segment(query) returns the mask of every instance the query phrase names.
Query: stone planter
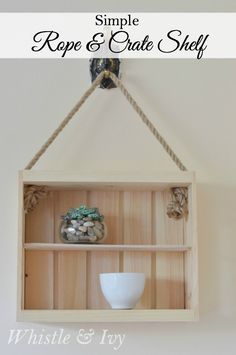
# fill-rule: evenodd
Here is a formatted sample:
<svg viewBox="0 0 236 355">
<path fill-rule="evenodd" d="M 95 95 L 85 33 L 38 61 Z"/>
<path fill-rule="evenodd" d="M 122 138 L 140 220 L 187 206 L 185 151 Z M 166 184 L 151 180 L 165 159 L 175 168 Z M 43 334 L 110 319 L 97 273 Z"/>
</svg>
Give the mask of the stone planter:
<svg viewBox="0 0 236 355">
<path fill-rule="evenodd" d="M 102 222 L 92 220 L 88 217 L 83 218 L 85 219 L 79 220 L 69 220 L 61 222 L 60 231 L 61 238 L 64 243 L 100 243 L 104 241 L 106 237 L 106 225 Z"/>
</svg>

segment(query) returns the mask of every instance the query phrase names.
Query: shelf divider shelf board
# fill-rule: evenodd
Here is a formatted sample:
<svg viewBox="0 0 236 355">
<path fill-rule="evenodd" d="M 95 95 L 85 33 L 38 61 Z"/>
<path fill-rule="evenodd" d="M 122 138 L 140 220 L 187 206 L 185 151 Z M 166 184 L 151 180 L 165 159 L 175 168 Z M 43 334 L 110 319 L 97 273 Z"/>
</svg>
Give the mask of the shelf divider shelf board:
<svg viewBox="0 0 236 355">
<path fill-rule="evenodd" d="M 116 310 L 105 309 L 101 310 L 97 309 L 93 310 L 25 310 L 21 311 L 18 318 L 19 321 L 30 322 L 45 322 L 43 323 L 52 322 L 91 322 L 156 322 L 169 321 L 167 322 L 192 321 L 197 320 L 197 315 L 196 311 L 189 309 L 165 309 L 156 310 L 150 309 Z"/>
<path fill-rule="evenodd" d="M 20 172 L 19 187 L 19 242 L 18 265 L 18 320 L 25 321 L 66 322 L 95 321 L 182 321 L 198 319 L 198 282 L 197 259 L 196 203 L 195 177 L 193 173 L 184 172 L 172 174 L 156 173 L 152 175 L 137 174 L 136 176 L 100 175 L 95 176 L 72 172 L 30 171 Z M 107 237 L 103 244 L 78 244 L 62 243 L 60 237 L 60 226 L 61 216 L 67 212 L 68 208 L 77 207 L 82 204 L 98 207 L 105 217 L 108 232 Z M 144 272 L 146 276 L 145 290 L 134 310 L 111 310 L 104 298 L 100 289 L 99 276 L 101 272 Z M 188 188 L 189 217 L 178 220 L 171 219 L 166 215 L 167 206 L 171 198 L 171 187 L 184 186 Z M 23 199 L 23 192 L 26 185 L 47 185 L 48 195 L 40 200 L 34 211 L 24 214 Z"/>
<path fill-rule="evenodd" d="M 60 243 L 62 244 L 56 243 L 24 243 L 24 250 L 42 250 L 65 251 L 92 251 L 97 252 L 102 251 L 100 252 L 107 251 L 135 251 L 146 252 L 144 251 L 153 252 L 183 252 L 191 250 L 191 246 L 185 245 L 140 245 L 132 244 L 128 245 L 118 244 L 84 244 Z"/>
</svg>

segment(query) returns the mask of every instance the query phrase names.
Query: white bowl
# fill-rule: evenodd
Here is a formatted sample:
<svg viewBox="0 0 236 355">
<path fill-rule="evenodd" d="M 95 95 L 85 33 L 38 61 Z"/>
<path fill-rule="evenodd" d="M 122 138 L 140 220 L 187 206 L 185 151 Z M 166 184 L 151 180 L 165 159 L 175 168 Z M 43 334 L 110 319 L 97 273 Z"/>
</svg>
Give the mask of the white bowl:
<svg viewBox="0 0 236 355">
<path fill-rule="evenodd" d="M 104 273 L 100 274 L 100 282 L 102 291 L 104 296 L 113 309 L 130 309 L 134 308 L 136 304 L 139 300 L 144 290 L 145 280 L 145 273 L 127 273 Z"/>
</svg>

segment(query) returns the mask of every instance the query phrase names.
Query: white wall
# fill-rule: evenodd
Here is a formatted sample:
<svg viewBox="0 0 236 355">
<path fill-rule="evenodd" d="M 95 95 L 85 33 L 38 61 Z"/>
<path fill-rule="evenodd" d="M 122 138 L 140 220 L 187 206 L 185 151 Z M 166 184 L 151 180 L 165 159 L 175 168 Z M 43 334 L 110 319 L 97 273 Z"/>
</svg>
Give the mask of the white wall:
<svg viewBox="0 0 236 355">
<path fill-rule="evenodd" d="M 196 323 L 113 324 L 81 324 L 69 325 L 21 324 L 15 322 L 16 287 L 17 217 L 17 170 L 22 169 L 71 107 L 90 84 L 87 60 L 0 60 L 0 90 L 1 94 L 0 117 L 0 150 L 1 174 L 0 197 L 1 234 L 0 263 L 1 288 L 0 299 L 0 348 L 4 354 L 33 354 L 61 354 L 67 351 L 73 354 L 109 354 L 113 352 L 108 345 L 97 345 L 102 329 L 107 328 L 114 333 L 126 333 L 126 341 L 118 352 L 124 354 L 173 354 L 177 355 L 214 354 L 234 355 L 236 350 L 235 340 L 236 318 L 236 246 L 235 189 L 236 167 L 235 160 L 236 142 L 235 138 L 236 120 L 235 91 L 236 87 L 235 60 L 209 60 L 205 61 L 183 60 L 123 60 L 122 79 L 146 112 L 157 126 L 190 170 L 196 170 L 198 178 L 198 214 L 200 281 L 200 321 Z M 142 170 L 175 170 L 175 167 L 139 120 L 117 90 L 105 91 L 97 90 L 86 106 L 48 152 L 38 165 L 37 169 L 65 169 L 137 171 Z M 21 344 L 17 345 L 7 345 L 9 329 L 16 328 L 33 328 L 39 331 L 43 328 L 50 332 L 55 328 L 62 327 L 72 332 L 84 327 L 95 329 L 96 339 L 88 346 L 73 344 L 66 346 L 53 345 L 47 346 Z M 69 1 L 66 9 L 61 2 L 53 8 L 22 1 L 22 10 L 53 11 L 70 10 Z M 158 1 L 146 1 L 146 11 L 155 11 L 171 9 L 171 2 Z M 235 2 L 216 2 L 215 10 L 230 11 L 236 10 Z M 77 6 L 71 1 L 72 11 L 99 10 L 98 3 Z M 211 1 L 191 5 L 194 11 L 214 9 Z M 103 0 L 99 9 L 114 11 L 122 7 L 120 1 L 119 8 L 107 1 Z M 20 10 L 18 4 L 2 3 L 0 9 L 5 11 Z M 133 0 L 129 0 L 124 7 L 134 11 L 143 9 Z M 180 10 L 189 10 L 188 2 L 182 1 Z M 173 3 L 173 12 L 178 10 Z"/>
</svg>

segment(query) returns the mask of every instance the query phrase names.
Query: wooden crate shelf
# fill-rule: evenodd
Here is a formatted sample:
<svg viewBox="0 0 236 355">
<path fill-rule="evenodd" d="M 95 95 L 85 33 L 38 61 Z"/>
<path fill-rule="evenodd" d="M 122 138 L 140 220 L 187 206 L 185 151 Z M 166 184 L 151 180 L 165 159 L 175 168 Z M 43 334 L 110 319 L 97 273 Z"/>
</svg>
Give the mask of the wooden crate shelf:
<svg viewBox="0 0 236 355">
<path fill-rule="evenodd" d="M 79 321 L 177 321 L 196 320 L 198 316 L 197 234 L 196 229 L 196 202 L 195 179 L 193 173 L 160 174 L 146 175 L 140 173 L 136 176 L 100 175 L 95 176 L 72 172 L 58 172 L 24 171 L 20 173 L 19 192 L 19 236 L 18 299 L 18 320 L 25 321 L 72 322 Z M 105 216 L 108 232 L 107 238 L 103 244 L 62 244 L 59 234 L 60 218 L 70 207 L 78 207 L 81 203 L 98 207 Z M 111 310 L 100 291 L 99 276 L 100 272 L 145 272 L 146 280 L 144 294 L 134 310 Z M 170 219 L 165 212 L 170 199 L 170 189 L 177 186 L 188 186 L 189 208 L 189 217 L 178 220 Z M 48 196 L 40 200 L 35 210 L 25 215 L 23 205 L 23 197 L 24 187 L 29 185 L 46 185 L 48 190 Z"/>
</svg>

